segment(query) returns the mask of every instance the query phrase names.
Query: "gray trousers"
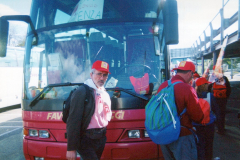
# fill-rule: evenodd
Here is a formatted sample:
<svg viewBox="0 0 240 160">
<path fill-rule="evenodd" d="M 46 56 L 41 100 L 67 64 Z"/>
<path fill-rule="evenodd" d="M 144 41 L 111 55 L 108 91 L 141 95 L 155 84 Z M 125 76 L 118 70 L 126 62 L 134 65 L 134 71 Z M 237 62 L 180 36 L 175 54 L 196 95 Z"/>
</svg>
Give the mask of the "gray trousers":
<svg viewBox="0 0 240 160">
<path fill-rule="evenodd" d="M 160 145 L 161 147 L 162 152 L 165 160 L 197 160 L 197 149 L 195 139 L 196 138 L 192 135 L 188 135 L 186 136 L 178 137 L 180 138 L 176 141 L 166 145 Z"/>
</svg>

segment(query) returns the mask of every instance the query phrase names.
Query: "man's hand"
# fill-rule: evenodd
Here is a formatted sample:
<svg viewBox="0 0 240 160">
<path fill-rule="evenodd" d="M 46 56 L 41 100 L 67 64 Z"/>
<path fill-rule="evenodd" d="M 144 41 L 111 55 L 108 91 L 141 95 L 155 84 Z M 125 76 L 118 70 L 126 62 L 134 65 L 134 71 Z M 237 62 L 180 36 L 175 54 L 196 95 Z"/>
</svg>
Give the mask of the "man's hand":
<svg viewBox="0 0 240 160">
<path fill-rule="evenodd" d="M 73 151 L 67 151 L 66 156 L 67 159 L 70 160 L 76 160 L 76 155 L 77 155 L 75 150 Z"/>
</svg>

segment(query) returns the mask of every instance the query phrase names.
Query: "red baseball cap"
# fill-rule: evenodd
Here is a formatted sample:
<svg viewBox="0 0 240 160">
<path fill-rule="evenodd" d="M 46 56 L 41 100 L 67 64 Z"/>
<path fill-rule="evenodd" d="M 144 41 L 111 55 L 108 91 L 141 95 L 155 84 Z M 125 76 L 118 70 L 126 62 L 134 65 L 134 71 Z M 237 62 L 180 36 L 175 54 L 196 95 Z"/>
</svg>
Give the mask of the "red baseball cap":
<svg viewBox="0 0 240 160">
<path fill-rule="evenodd" d="M 210 82 L 209 82 L 205 79 L 207 78 L 200 77 L 202 78 L 198 78 L 196 81 L 196 86 L 198 86 L 208 83 L 212 83 Z"/>
<path fill-rule="evenodd" d="M 199 79 L 200 75 L 199 74 L 195 72 L 193 75 L 193 77 L 198 77 Z"/>
<path fill-rule="evenodd" d="M 92 66 L 92 69 L 97 69 L 95 70 L 107 72 L 110 74 L 111 74 L 109 71 L 109 64 L 108 63 L 103 61 L 98 60 L 94 62 Z"/>
<path fill-rule="evenodd" d="M 193 62 L 187 61 L 182 61 L 178 64 L 180 65 L 176 68 L 173 68 L 173 70 L 191 70 L 193 73 L 195 70 L 195 64 L 194 66 Z"/>
</svg>

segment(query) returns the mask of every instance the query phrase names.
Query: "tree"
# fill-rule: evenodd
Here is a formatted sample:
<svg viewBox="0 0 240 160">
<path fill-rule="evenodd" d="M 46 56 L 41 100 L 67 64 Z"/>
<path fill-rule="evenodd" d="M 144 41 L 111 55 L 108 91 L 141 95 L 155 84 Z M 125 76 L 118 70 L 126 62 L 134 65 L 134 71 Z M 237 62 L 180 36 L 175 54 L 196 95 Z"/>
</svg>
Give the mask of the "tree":
<svg viewBox="0 0 240 160">
<path fill-rule="evenodd" d="M 12 23 L 10 22 L 9 28 L 8 41 L 8 46 L 21 47 L 25 46 L 26 34 L 27 30 L 27 26 L 24 26 L 19 23 Z M 22 34 L 19 34 L 20 33 Z"/>
<path fill-rule="evenodd" d="M 24 47 L 25 46 L 26 38 L 25 36 L 23 39 L 21 39 L 17 45 L 17 47 Z"/>
</svg>

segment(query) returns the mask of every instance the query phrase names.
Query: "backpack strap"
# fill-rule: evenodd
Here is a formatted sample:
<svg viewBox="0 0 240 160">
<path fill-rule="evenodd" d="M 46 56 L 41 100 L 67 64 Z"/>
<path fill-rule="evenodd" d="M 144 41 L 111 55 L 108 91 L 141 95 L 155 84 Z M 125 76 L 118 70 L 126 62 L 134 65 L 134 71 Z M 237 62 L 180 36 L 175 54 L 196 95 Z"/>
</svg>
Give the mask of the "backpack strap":
<svg viewBox="0 0 240 160">
<path fill-rule="evenodd" d="M 211 110 L 211 97 L 210 93 L 207 93 L 207 101 L 209 102 L 210 108 L 210 112 Z"/>
<path fill-rule="evenodd" d="M 197 134 L 193 131 L 194 130 L 181 125 L 181 127 L 187 128 L 187 129 L 191 131 L 197 143 L 199 142 L 199 140 Z M 188 110 L 185 108 L 184 109 L 180 114 L 180 117 Z M 178 83 L 184 83 L 181 81 L 176 81 L 178 82 L 174 82 L 173 85 L 177 84 Z M 170 79 L 169 81 L 168 79 L 168 86 L 170 86 L 172 84 Z"/>
<path fill-rule="evenodd" d="M 85 102 L 88 103 L 90 95 L 90 89 L 88 85 L 84 84 L 81 86 L 85 86 L 84 87 L 86 91 L 86 97 Z"/>
<path fill-rule="evenodd" d="M 197 144 L 199 143 L 199 139 L 196 133 L 193 129 L 189 128 L 186 127 L 181 125 L 181 127 L 185 128 L 191 131 L 194 137 Z"/>
<path fill-rule="evenodd" d="M 184 83 L 181 81 L 177 81 L 173 83 L 172 84 L 171 80 L 168 80 L 168 86 L 177 84 L 178 83 Z"/>
<path fill-rule="evenodd" d="M 188 110 L 185 108 L 184 109 L 180 114 L 180 117 Z"/>
<path fill-rule="evenodd" d="M 207 96 L 206 98 L 202 98 L 205 100 L 209 103 L 210 107 L 210 112 L 211 110 L 211 96 L 209 92 L 208 91 Z"/>
<path fill-rule="evenodd" d="M 180 83 L 184 83 L 181 81 L 177 81 L 173 83 L 171 83 L 171 80 L 168 80 L 168 86 L 173 85 Z M 186 108 L 184 108 L 184 109 L 180 114 L 179 116 L 181 117 L 186 111 Z"/>
</svg>

